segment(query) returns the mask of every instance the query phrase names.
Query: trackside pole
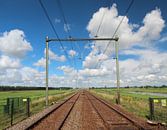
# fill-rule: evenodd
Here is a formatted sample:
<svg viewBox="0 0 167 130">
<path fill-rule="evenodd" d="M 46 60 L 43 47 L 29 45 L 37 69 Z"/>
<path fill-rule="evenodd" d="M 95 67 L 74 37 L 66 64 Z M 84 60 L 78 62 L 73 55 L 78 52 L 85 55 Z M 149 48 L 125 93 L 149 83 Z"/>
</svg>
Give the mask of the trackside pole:
<svg viewBox="0 0 167 130">
<path fill-rule="evenodd" d="M 46 95 L 45 99 L 46 103 L 46 106 L 48 106 L 48 39 L 49 39 L 47 35 L 46 40 L 46 69 L 45 67 L 46 73 Z"/>
<path fill-rule="evenodd" d="M 117 102 L 116 100 L 117 104 L 120 104 L 120 81 L 119 68 L 119 62 L 118 49 L 119 45 L 118 41 L 119 40 L 115 41 L 115 48 L 116 62 L 116 71 L 117 85 Z"/>
</svg>

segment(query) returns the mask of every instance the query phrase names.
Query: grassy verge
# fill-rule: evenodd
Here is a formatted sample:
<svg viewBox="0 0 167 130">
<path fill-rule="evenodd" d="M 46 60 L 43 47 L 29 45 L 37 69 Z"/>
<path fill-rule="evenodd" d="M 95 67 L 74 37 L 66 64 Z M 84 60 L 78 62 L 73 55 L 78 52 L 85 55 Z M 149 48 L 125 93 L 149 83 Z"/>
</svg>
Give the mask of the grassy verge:
<svg viewBox="0 0 167 130">
<path fill-rule="evenodd" d="M 138 94 L 130 93 L 131 92 L 137 91 L 144 92 L 152 92 L 152 91 L 152 87 L 151 89 L 133 88 L 122 88 L 121 90 L 120 88 L 121 98 L 121 104 L 127 111 L 131 112 L 136 115 L 145 119 L 149 116 L 149 104 L 148 99 L 149 97 L 153 97 L 155 98 L 159 96 L 154 96 Z M 91 92 L 104 99 L 109 101 L 110 102 L 115 103 L 115 99 L 116 89 L 92 89 Z M 161 116 L 167 114 L 167 108 L 162 108 L 160 109 L 156 109 L 158 110 L 157 112 L 159 116 L 158 116 L 157 120 L 161 122 L 166 122 L 167 124 L 167 115 L 166 118 L 163 116 Z M 156 89 L 155 87 L 155 90 L 153 92 L 157 92 L 159 93 L 163 91 L 164 93 L 167 92 L 167 89 L 163 90 L 159 89 L 161 88 Z M 162 113 L 163 110 L 163 115 Z M 163 87 L 162 89 L 164 89 Z"/>
<path fill-rule="evenodd" d="M 37 113 L 43 109 L 45 108 L 45 98 L 40 98 L 40 99 L 32 101 L 31 106 L 31 114 L 33 114 Z M 67 97 L 73 94 L 75 91 L 68 91 L 61 94 L 53 95 L 52 95 L 48 97 L 49 99 L 49 105 L 51 105 L 53 101 L 54 102 L 60 101 L 66 97 Z"/>
</svg>

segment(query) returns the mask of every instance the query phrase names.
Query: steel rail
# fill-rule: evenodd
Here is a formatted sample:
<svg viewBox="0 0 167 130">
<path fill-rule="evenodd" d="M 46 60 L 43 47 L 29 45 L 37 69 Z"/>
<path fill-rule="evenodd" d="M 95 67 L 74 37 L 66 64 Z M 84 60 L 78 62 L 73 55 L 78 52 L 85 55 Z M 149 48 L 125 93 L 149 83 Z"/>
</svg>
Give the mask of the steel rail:
<svg viewBox="0 0 167 130">
<path fill-rule="evenodd" d="M 103 100 L 99 98 L 87 91 L 87 93 L 102 103 L 108 107 L 116 112 L 116 113 L 125 118 L 129 121 L 134 125 L 140 129 L 141 130 L 150 130 L 150 128 L 144 128 L 144 126 L 140 124 L 133 119 L 127 116 L 127 115 L 120 111 L 115 108 L 109 104 L 105 101 L 103 101 Z"/>
<path fill-rule="evenodd" d="M 28 130 L 34 128 L 35 126 L 36 125 L 46 118 L 48 118 L 46 117 L 52 114 L 52 113 L 58 109 L 63 105 L 73 98 L 73 97 L 77 95 L 79 93 L 76 93 L 74 94 L 66 100 L 60 104 L 54 109 L 41 118 L 35 122 L 33 123 L 28 127 L 25 129 Z"/>
<path fill-rule="evenodd" d="M 66 120 L 70 114 L 75 105 L 79 98 L 81 94 L 80 92 L 77 98 L 68 112 L 64 119 L 61 123 L 61 125 L 57 128 L 60 130 L 61 130 Z"/>
<path fill-rule="evenodd" d="M 109 129 L 109 125 L 106 123 L 104 119 L 95 106 L 92 102 L 88 95 L 86 94 L 85 94 L 87 97 L 92 106 L 96 112 L 98 116 L 102 119 L 104 126 L 108 129 Z"/>
</svg>

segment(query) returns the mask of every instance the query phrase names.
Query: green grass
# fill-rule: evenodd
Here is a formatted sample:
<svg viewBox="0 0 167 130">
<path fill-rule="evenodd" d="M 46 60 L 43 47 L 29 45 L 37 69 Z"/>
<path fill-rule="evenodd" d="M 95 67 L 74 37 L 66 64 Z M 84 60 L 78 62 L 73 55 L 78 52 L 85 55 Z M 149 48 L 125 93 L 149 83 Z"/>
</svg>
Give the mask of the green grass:
<svg viewBox="0 0 167 130">
<path fill-rule="evenodd" d="M 0 105 L 4 105 L 6 102 L 6 98 L 11 97 L 29 97 L 32 99 L 30 100 L 35 100 L 41 98 L 41 97 L 45 97 L 45 90 L 31 90 L 33 91 L 29 90 L 31 91 L 14 91 L 0 92 Z M 49 95 L 52 95 L 61 94 L 67 91 L 68 90 L 50 90 L 49 93 Z"/>
<path fill-rule="evenodd" d="M 156 87 L 158 88 L 127 88 L 129 89 L 125 88 L 121 88 L 121 91 L 128 92 L 128 91 L 139 92 L 147 92 L 156 93 L 160 93 L 167 94 L 167 88 L 160 88 Z"/>
<path fill-rule="evenodd" d="M 167 88 L 147 88 L 149 89 L 143 88 L 122 88 L 120 89 L 121 99 L 121 104 L 127 111 L 131 112 L 136 115 L 145 119 L 146 119 L 146 116 L 149 116 L 149 104 L 148 99 L 149 97 L 153 97 L 156 98 L 160 96 L 154 96 L 138 94 L 130 93 L 131 92 L 146 92 L 163 93 L 167 93 Z M 101 97 L 110 102 L 115 103 L 116 95 L 116 93 L 117 89 L 92 89 L 91 92 Z M 158 121 L 165 122 L 167 123 L 167 115 L 166 118 L 165 118 L 161 116 L 157 117 Z M 163 115 L 167 114 L 167 108 L 163 109 L 164 112 Z M 159 108 L 157 113 L 161 113 L 161 114 L 158 115 L 162 115 L 161 111 L 162 111 L 162 107 L 160 112 L 160 109 Z"/>
<path fill-rule="evenodd" d="M 5 114 L 3 114 L 3 105 L 7 104 L 6 103 L 6 99 L 9 97 L 29 97 L 31 100 L 30 109 L 31 115 L 37 113 L 45 108 L 45 90 L 32 90 L 28 91 L 30 90 L 26 91 L 14 91 L 0 92 L 0 129 L 7 128 L 5 127 L 10 126 L 10 116 Z M 75 93 L 75 90 L 49 90 L 49 104 L 50 106 L 52 102 L 60 101 L 61 100 L 68 96 L 73 95 L 71 94 Z M 15 117 L 18 117 L 14 119 L 14 123 L 16 123 L 18 121 L 22 120 L 27 117 L 25 112 L 23 113 L 21 113 L 15 114 Z"/>
</svg>

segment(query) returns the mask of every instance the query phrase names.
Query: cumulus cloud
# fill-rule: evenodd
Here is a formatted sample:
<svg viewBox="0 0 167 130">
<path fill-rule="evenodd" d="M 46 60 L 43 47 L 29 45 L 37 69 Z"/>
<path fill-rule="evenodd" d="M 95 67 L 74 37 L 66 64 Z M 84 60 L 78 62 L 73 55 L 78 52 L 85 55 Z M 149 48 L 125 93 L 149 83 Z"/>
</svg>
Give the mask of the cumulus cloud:
<svg viewBox="0 0 167 130">
<path fill-rule="evenodd" d="M 49 62 L 50 64 L 50 60 L 60 61 L 61 62 L 65 62 L 66 61 L 66 57 L 63 55 L 59 56 L 49 49 L 48 54 L 49 52 Z M 33 64 L 35 66 L 41 67 L 45 68 L 46 63 L 46 59 L 42 57 L 42 58 L 38 60 L 38 61 Z M 46 56 L 46 50 L 45 48 L 44 53 Z"/>
<path fill-rule="evenodd" d="M 25 39 L 25 35 L 23 31 L 21 30 L 15 29 L 13 30 L 12 30 L 8 32 L 4 32 L 0 37 L 0 52 L 4 53 L 3 54 L 11 56 L 20 58 L 21 57 L 25 56 L 25 55 L 27 52 L 32 50 L 32 47 L 30 43 Z"/>
<path fill-rule="evenodd" d="M 48 54 L 49 52 L 49 59 L 52 60 L 63 62 L 66 61 L 66 57 L 63 55 L 59 56 L 49 49 Z M 44 53 L 46 56 L 46 50 L 45 48 Z"/>
<path fill-rule="evenodd" d="M 98 62 L 102 60 L 103 61 L 108 59 L 108 56 L 104 54 L 100 53 L 102 54 L 96 55 L 93 53 L 95 52 L 91 52 L 85 59 L 85 61 L 83 61 L 83 66 L 86 68 L 97 68 L 98 66 Z"/>
<path fill-rule="evenodd" d="M 70 25 L 71 24 L 64 24 L 64 31 L 67 32 L 69 31 L 67 30 L 71 30 Z"/>
<path fill-rule="evenodd" d="M 159 41 L 160 42 L 166 42 L 167 40 L 167 36 L 162 37 Z"/>
<path fill-rule="evenodd" d="M 120 62 L 120 68 L 121 78 L 125 80 L 130 80 L 132 84 L 145 85 L 149 84 L 152 85 L 156 85 L 161 84 L 159 85 L 165 84 L 166 81 L 165 81 L 167 69 L 166 60 L 167 62 L 167 53 L 163 52 L 158 52 L 158 50 L 152 49 L 143 49 L 145 50 L 137 49 L 130 49 L 132 50 L 127 50 L 123 51 L 124 54 L 128 55 L 138 55 L 139 58 L 137 59 L 128 59 L 121 61 Z M 126 83 L 127 86 L 128 84 L 128 82 L 124 82 Z M 164 78 L 164 79 L 162 78 L 163 76 Z M 155 82 L 152 82 L 153 81 Z"/>
<path fill-rule="evenodd" d="M 163 29 L 165 25 L 165 22 L 162 17 L 160 9 L 157 8 L 146 14 L 144 18 L 141 26 L 134 23 L 130 23 L 128 17 L 125 16 L 125 17 L 117 33 L 119 37 L 119 45 L 120 49 L 125 49 L 132 48 L 135 46 L 141 46 L 143 47 L 152 46 L 152 42 L 153 40 L 157 40 L 160 36 L 160 34 Z M 99 37 L 112 37 L 114 32 L 119 24 L 121 20 L 124 16 L 120 16 L 118 12 L 116 4 L 113 4 L 111 8 L 107 8 L 103 7 L 98 10 L 98 11 L 94 13 L 87 26 L 87 29 L 91 37 L 93 37 L 96 35 L 97 29 L 99 25 L 99 22 L 105 12 L 105 16 L 102 24 L 98 34 Z M 107 46 L 108 42 L 100 41 L 102 42 L 97 41 L 99 42 L 94 42 L 94 47 L 93 47 L 91 52 L 86 58 L 83 64 L 89 64 L 90 60 L 89 59 L 95 58 L 96 60 L 100 53 L 103 53 Z M 111 43 L 108 47 L 105 53 L 108 57 L 113 54 L 114 50 L 114 47 L 113 42 L 109 42 Z M 94 61 L 94 64 L 96 64 L 96 61 Z M 154 21 L 156 22 L 151 22 Z"/>
<path fill-rule="evenodd" d="M 144 41 L 148 41 L 155 40 L 160 37 L 160 32 L 161 32 L 165 25 L 165 22 L 162 17 L 160 9 L 156 8 L 157 9 L 150 11 L 152 12 L 147 13 L 143 20 L 143 25 L 141 26 L 138 25 L 138 29 L 136 29 L 135 23 L 130 23 L 128 17 L 125 16 L 125 17 L 117 33 L 117 34 L 119 37 L 120 47 L 121 49 L 128 48 L 129 48 L 137 44 L 137 45 L 142 46 L 140 45 L 144 46 L 146 45 L 142 42 Z M 118 11 L 115 3 L 111 8 L 103 8 L 105 7 L 100 8 L 96 13 L 95 12 L 92 18 L 89 22 L 87 28 L 90 34 L 90 36 L 95 36 L 96 34 L 97 29 L 99 25 L 99 22 L 104 12 L 105 14 L 105 16 L 100 30 L 98 35 L 101 37 L 112 37 L 114 32 L 119 24 L 123 16 L 118 15 Z M 96 45 L 101 47 L 101 49 L 104 49 L 105 45 L 103 44 L 99 45 L 98 43 L 100 42 L 96 42 L 95 46 Z M 110 48 L 109 49 L 111 52 Z M 135 28 L 135 32 L 134 30 Z"/>
<path fill-rule="evenodd" d="M 119 37 L 119 45 L 121 56 L 126 56 L 126 59 L 120 61 L 120 70 L 121 80 L 122 86 L 131 85 L 148 85 L 146 84 L 155 85 L 165 84 L 166 74 L 167 70 L 165 65 L 167 60 L 166 57 L 166 53 L 162 53 L 155 49 L 152 43 L 160 38 L 160 34 L 165 26 L 165 22 L 162 17 L 160 9 L 157 8 L 149 12 L 145 15 L 141 24 L 131 23 L 129 19 L 126 15 L 117 33 Z M 112 41 L 104 55 L 103 53 L 107 46 L 108 42 L 93 42 L 90 52 L 83 62 L 84 69 L 82 70 L 84 75 L 90 75 L 91 72 L 95 77 L 96 73 L 99 77 L 102 74 L 100 82 L 104 80 L 109 86 L 115 86 L 115 74 L 116 76 L 115 60 L 110 57 L 114 55 L 114 50 L 115 48 Z M 98 10 L 98 11 L 94 13 L 87 26 L 87 29 L 90 35 L 90 37 L 94 37 L 96 35 L 97 29 L 99 25 L 99 22 L 105 12 L 104 20 L 98 33 L 98 37 L 112 37 L 115 30 L 121 20 L 124 16 L 119 15 L 116 4 L 113 4 L 111 8 L 107 8 L 103 7 Z M 103 73 L 101 73 L 100 73 L 103 68 L 105 68 L 107 73 L 111 74 L 109 77 L 107 76 L 104 77 Z M 101 60 L 101 66 L 96 67 Z M 138 47 L 142 49 L 134 49 L 134 47 Z M 97 70 L 95 72 L 95 65 Z"/>
<path fill-rule="evenodd" d="M 143 23 L 144 25 L 143 26 L 139 28 L 138 32 L 136 34 L 141 40 L 143 39 L 151 41 L 149 40 L 155 40 L 160 37 L 160 33 L 164 27 L 165 26 L 165 22 L 162 18 L 160 9 L 156 8 L 156 9 L 151 11 L 151 12 L 146 14 L 145 18 L 143 19 Z M 153 21 L 155 22 L 152 22 Z"/>
<path fill-rule="evenodd" d="M 0 70 L 3 69 L 13 69 L 21 67 L 21 65 L 20 60 L 11 58 L 8 56 L 3 55 L 1 56 L 0 57 Z"/>
<path fill-rule="evenodd" d="M 71 57 L 73 57 L 77 54 L 75 50 L 69 50 L 69 52 L 68 52 Z"/>
<path fill-rule="evenodd" d="M 45 68 L 46 64 L 46 59 L 42 57 L 41 59 L 40 59 L 35 63 L 32 65 Z"/>
<path fill-rule="evenodd" d="M 76 70 L 73 68 L 69 66 L 61 66 L 56 68 L 59 70 L 62 70 L 63 71 L 65 75 L 71 75 L 71 76 L 76 74 Z"/>
<path fill-rule="evenodd" d="M 45 76 L 45 73 L 44 72 L 40 72 L 30 67 L 21 67 L 23 68 L 15 69 L 7 69 L 5 73 L 2 75 L 0 75 L 1 86 L 2 85 L 13 85 L 11 86 L 15 85 L 30 86 L 44 86 L 45 84 L 44 80 Z"/>
<path fill-rule="evenodd" d="M 104 76 L 108 74 L 108 72 L 106 68 L 98 69 L 89 69 L 87 68 L 79 71 L 80 75 L 88 77 L 91 76 Z"/>
</svg>

